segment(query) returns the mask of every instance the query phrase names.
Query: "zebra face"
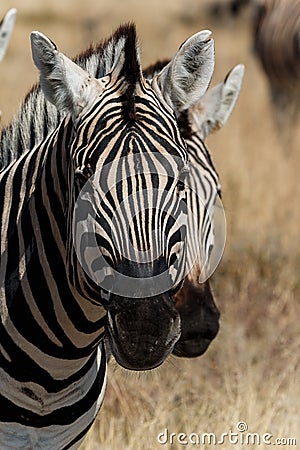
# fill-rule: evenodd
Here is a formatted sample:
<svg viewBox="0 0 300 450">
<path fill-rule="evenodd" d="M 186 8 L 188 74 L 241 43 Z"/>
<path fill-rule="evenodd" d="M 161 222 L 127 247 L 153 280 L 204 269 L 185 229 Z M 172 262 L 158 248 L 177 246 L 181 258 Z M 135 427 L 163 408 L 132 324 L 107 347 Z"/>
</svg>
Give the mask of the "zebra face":
<svg viewBox="0 0 300 450">
<path fill-rule="evenodd" d="M 180 314 L 181 324 L 181 335 L 174 348 L 173 353 L 178 356 L 193 357 L 203 354 L 217 334 L 219 327 L 219 312 L 215 304 L 214 297 L 211 291 L 209 279 L 219 263 L 224 248 L 226 235 L 226 221 L 220 197 L 220 188 L 218 175 L 204 142 L 206 137 L 213 131 L 222 127 L 227 121 L 234 107 L 240 91 L 244 70 L 243 65 L 238 65 L 227 75 L 224 81 L 211 89 L 179 119 L 183 134 L 186 140 L 190 161 L 190 171 L 187 182 L 187 203 L 188 215 L 187 238 L 187 263 L 190 268 L 181 288 L 175 295 L 176 307 Z M 190 211 L 194 211 L 194 215 Z"/>
<path fill-rule="evenodd" d="M 185 264 L 186 212 L 185 192 L 181 188 L 181 173 L 176 164 L 172 165 L 166 156 L 159 153 L 144 155 L 135 154 L 120 158 L 104 166 L 94 174 L 81 190 L 76 201 L 73 219 L 73 228 L 78 261 L 90 278 L 105 291 L 133 298 L 149 297 L 174 289 L 184 276 Z M 163 162 L 168 171 L 163 169 Z M 153 166 L 150 171 L 149 164 Z"/>
<path fill-rule="evenodd" d="M 75 246 L 78 250 L 78 271 L 84 270 L 88 276 L 86 284 L 91 280 L 101 288 L 101 300 L 107 299 L 108 320 L 107 329 L 112 351 L 119 364 L 131 370 L 150 369 L 160 364 L 172 350 L 180 334 L 180 320 L 171 294 L 184 276 L 185 266 L 186 207 L 185 192 L 182 188 L 183 179 L 188 173 L 185 159 L 179 156 L 178 148 L 184 156 L 185 144 L 178 138 L 170 140 L 171 128 L 168 133 L 153 131 L 153 125 L 160 117 L 153 114 L 153 107 L 149 98 L 143 109 L 146 118 L 152 116 L 151 129 L 143 120 L 140 106 L 140 120 L 129 125 L 125 119 L 120 127 L 120 137 L 114 136 L 123 144 L 119 156 L 112 158 L 113 149 L 103 140 L 101 131 L 93 138 L 96 143 L 95 153 L 89 153 L 88 163 L 90 178 L 80 190 L 82 170 L 74 185 L 79 185 L 80 192 L 76 201 L 74 220 Z M 169 119 L 175 125 L 174 115 L 170 115 Z M 120 108 L 118 122 L 123 112 Z M 81 123 L 77 131 L 81 134 Z M 108 128 L 116 128 L 108 123 Z M 101 104 L 99 110 L 103 112 Z"/>
<path fill-rule="evenodd" d="M 220 191 L 219 178 L 208 150 L 205 144 L 205 140 L 208 135 L 222 127 L 227 121 L 234 107 L 240 91 L 244 70 L 244 65 L 238 65 L 232 69 L 223 82 L 210 89 L 192 106 L 178 115 L 178 121 L 181 132 L 186 141 L 189 158 L 190 171 L 185 182 L 187 194 L 187 209 L 188 213 L 187 232 L 187 274 L 182 286 L 175 295 L 175 307 L 180 312 L 181 326 L 181 335 L 174 347 L 173 353 L 177 356 L 194 357 L 203 354 L 218 332 L 219 326 L 219 312 L 215 304 L 214 297 L 211 291 L 209 279 L 219 263 L 224 249 L 226 234 L 226 225 L 224 212 L 220 198 Z M 160 61 L 145 69 L 144 74 L 150 80 L 167 65 L 169 61 Z"/>
<path fill-rule="evenodd" d="M 101 79 L 95 79 L 59 52 L 51 41 L 39 33 L 32 33 L 33 58 L 41 74 L 41 85 L 47 97 L 58 109 L 70 113 L 74 125 L 68 147 L 68 197 L 66 203 L 66 217 L 68 233 L 67 259 L 70 281 L 75 294 L 92 302 L 104 304 L 108 311 L 108 334 L 116 360 L 125 367 L 136 370 L 150 369 L 160 364 L 169 355 L 180 335 L 180 318 L 174 306 L 173 293 L 185 275 L 185 256 L 186 212 L 183 178 L 187 172 L 187 151 L 178 126 L 176 116 L 192 104 L 205 92 L 212 75 L 214 59 L 213 42 L 208 31 L 199 32 L 183 43 L 170 63 L 150 82 L 144 79 L 141 70 L 134 26 L 120 27 L 106 48 L 106 73 Z"/>
<path fill-rule="evenodd" d="M 214 180 L 208 173 L 213 168 L 208 163 L 200 168 L 196 166 L 196 161 L 192 158 L 193 163 L 189 176 L 187 195 L 188 220 L 187 227 L 187 262 L 188 272 L 180 289 L 175 295 L 175 306 L 180 315 L 181 323 L 181 336 L 174 346 L 173 355 L 185 357 L 196 357 L 204 353 L 218 332 L 219 326 L 219 312 L 215 304 L 213 295 L 211 291 L 209 279 L 218 264 L 224 250 L 226 228 L 222 205 L 217 195 L 217 176 Z M 198 154 L 200 149 L 198 141 L 196 148 Z M 188 147 L 191 151 L 191 142 L 187 141 Z M 205 171 L 204 167 L 210 170 Z"/>
</svg>

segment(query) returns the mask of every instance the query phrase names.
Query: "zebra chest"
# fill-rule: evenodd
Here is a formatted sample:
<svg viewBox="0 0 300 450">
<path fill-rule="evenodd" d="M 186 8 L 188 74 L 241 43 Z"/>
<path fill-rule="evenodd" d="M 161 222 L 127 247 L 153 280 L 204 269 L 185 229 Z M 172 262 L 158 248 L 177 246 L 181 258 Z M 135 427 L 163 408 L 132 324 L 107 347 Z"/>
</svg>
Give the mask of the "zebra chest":
<svg viewBox="0 0 300 450">
<path fill-rule="evenodd" d="M 0 436 L 1 448 L 8 450 L 31 449 L 52 450 L 56 448 L 64 448 L 74 440 L 77 444 L 68 448 L 78 448 L 81 438 L 81 432 L 91 425 L 102 403 L 106 385 L 106 358 L 101 344 L 98 349 L 89 370 L 82 375 L 80 370 L 77 375 L 64 384 L 62 379 L 57 381 L 57 388 L 55 392 L 49 392 L 39 384 L 31 381 L 24 382 L 15 380 L 6 373 L 4 369 L 0 369 L 1 392 L 0 397 L 1 410 L 0 415 Z"/>
</svg>

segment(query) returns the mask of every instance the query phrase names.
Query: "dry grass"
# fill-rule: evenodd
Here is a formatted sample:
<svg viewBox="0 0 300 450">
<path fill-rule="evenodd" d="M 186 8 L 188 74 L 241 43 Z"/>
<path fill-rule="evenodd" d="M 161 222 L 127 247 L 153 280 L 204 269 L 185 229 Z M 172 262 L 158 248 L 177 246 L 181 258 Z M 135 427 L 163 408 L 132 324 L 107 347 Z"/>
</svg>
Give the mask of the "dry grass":
<svg viewBox="0 0 300 450">
<path fill-rule="evenodd" d="M 272 433 L 273 437 L 293 437 L 299 439 L 299 350 L 300 340 L 298 323 L 295 319 L 299 313 L 299 303 L 300 285 L 293 267 L 289 266 L 281 256 L 276 260 L 254 254 L 231 255 L 231 260 L 225 259 L 214 281 L 215 289 L 222 312 L 222 321 L 220 334 L 204 357 L 190 361 L 173 358 L 153 374 L 137 376 L 128 374 L 115 366 L 110 367 L 109 384 L 103 408 L 95 425 L 88 436 L 81 450 L 95 450 L 102 447 L 108 450 L 127 449 L 192 448 L 196 446 L 160 445 L 156 436 L 166 428 L 171 432 L 199 433 L 212 432 L 219 437 L 230 430 L 236 431 L 236 423 L 245 420 L 251 433 Z M 245 448 L 240 445 L 231 445 L 227 443 L 219 448 Z M 269 447 L 250 445 L 246 447 L 254 449 Z M 208 445 L 200 448 L 217 448 Z"/>
<path fill-rule="evenodd" d="M 163 446 L 156 441 L 157 434 L 167 427 L 170 432 L 212 432 L 218 435 L 235 428 L 237 421 L 246 421 L 250 432 L 272 433 L 274 437 L 297 437 L 300 446 L 299 328 L 300 305 L 299 248 L 300 237 L 299 128 L 291 131 L 288 144 L 274 129 L 266 82 L 252 53 L 246 16 L 238 22 L 227 21 L 217 22 L 203 12 L 205 5 L 211 1 L 181 0 L 176 2 L 156 0 L 145 2 L 107 0 L 65 1 L 5 1 L 0 5 L 3 13 L 10 7 L 16 6 L 19 10 L 15 31 L 7 55 L 1 66 L 0 104 L 4 122 L 8 122 L 19 101 L 37 75 L 31 61 L 28 39 L 29 32 L 36 28 L 49 35 L 67 54 L 72 55 L 84 48 L 89 40 L 105 37 L 122 21 L 136 20 L 143 49 L 143 60 L 146 65 L 158 58 L 171 56 L 179 44 L 188 36 L 199 29 L 212 28 L 216 43 L 216 67 L 214 82 L 219 81 L 232 66 L 241 62 L 247 66 L 242 94 L 227 127 L 209 139 L 209 144 L 222 180 L 224 201 L 228 225 L 227 245 L 222 263 L 214 276 L 213 283 L 218 305 L 222 313 L 221 331 L 204 357 L 190 361 L 172 358 L 152 374 L 133 375 L 111 365 L 107 394 L 99 417 L 80 450 L 152 449 L 167 448 L 173 449 L 198 447 L 181 445 Z M 205 445 L 200 448 L 243 448 L 247 446 L 227 444 L 221 446 Z M 262 444 L 246 448 L 270 448 Z M 290 446 L 275 446 L 275 448 L 298 448 Z"/>
</svg>

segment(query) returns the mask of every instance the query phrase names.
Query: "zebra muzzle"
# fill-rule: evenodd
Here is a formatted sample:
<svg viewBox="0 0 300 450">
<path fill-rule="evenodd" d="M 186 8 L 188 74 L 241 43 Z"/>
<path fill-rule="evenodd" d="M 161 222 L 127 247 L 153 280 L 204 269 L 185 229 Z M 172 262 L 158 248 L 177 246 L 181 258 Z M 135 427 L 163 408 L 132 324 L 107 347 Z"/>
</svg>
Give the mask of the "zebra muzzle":
<svg viewBox="0 0 300 450">
<path fill-rule="evenodd" d="M 160 296 L 145 298 L 124 298 L 119 296 L 113 295 L 108 308 L 107 334 L 112 353 L 119 364 L 125 368 L 131 370 L 150 370 L 162 364 L 172 351 L 176 342 L 180 336 L 180 320 L 179 313 L 176 311 L 172 297 L 166 294 Z"/>
<path fill-rule="evenodd" d="M 191 358 L 201 356 L 207 349 L 212 341 L 217 335 L 219 328 L 219 323 L 220 313 L 215 303 L 213 295 L 208 281 L 201 285 L 194 284 L 190 280 L 185 279 L 181 290 L 175 295 L 176 307 L 180 315 L 181 321 L 181 334 L 180 338 L 176 343 L 172 352 L 177 356 Z"/>
</svg>

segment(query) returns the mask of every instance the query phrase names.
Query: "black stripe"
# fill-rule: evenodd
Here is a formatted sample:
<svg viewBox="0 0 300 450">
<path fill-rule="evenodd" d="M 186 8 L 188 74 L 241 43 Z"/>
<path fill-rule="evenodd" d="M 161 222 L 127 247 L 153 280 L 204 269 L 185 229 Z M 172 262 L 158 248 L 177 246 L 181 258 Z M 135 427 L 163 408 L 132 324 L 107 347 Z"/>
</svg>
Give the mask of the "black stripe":
<svg viewBox="0 0 300 450">
<path fill-rule="evenodd" d="M 62 450 L 67 450 L 71 448 L 72 448 L 72 446 L 81 440 L 87 433 L 93 424 L 95 420 L 95 418 L 93 418 L 93 420 L 73 439 L 66 445 L 68 446 L 63 447 Z"/>
<path fill-rule="evenodd" d="M 99 368 L 98 373 L 90 389 L 81 400 L 76 403 L 69 406 L 63 407 L 43 416 L 32 412 L 32 411 L 19 407 L 0 394 L 0 421 L 5 423 L 16 422 L 28 426 L 38 428 L 47 427 L 53 425 L 70 425 L 91 409 L 101 392 L 103 386 L 106 370 L 106 358 L 105 351 L 103 350 L 100 367 Z M 94 361 L 95 356 L 94 354 L 93 359 Z"/>
</svg>

